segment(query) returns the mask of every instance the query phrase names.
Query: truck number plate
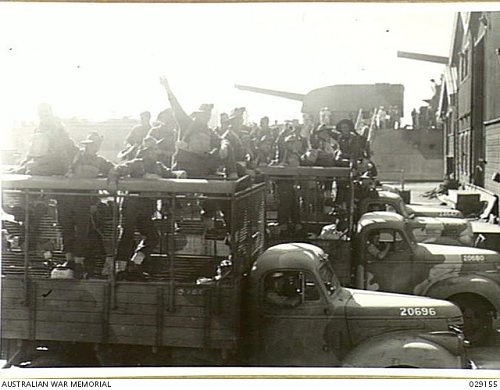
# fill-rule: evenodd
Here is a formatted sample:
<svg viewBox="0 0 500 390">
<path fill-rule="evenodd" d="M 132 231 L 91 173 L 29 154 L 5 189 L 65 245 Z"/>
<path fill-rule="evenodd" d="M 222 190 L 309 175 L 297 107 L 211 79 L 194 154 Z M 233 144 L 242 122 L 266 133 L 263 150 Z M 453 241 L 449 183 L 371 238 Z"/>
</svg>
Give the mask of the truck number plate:
<svg viewBox="0 0 500 390">
<path fill-rule="evenodd" d="M 481 262 L 485 261 L 485 259 L 484 255 L 462 255 L 462 260 L 465 262 Z"/>
<path fill-rule="evenodd" d="M 448 212 L 444 211 L 439 213 L 439 217 L 454 217 L 456 214 L 457 213 L 452 211 Z"/>
<path fill-rule="evenodd" d="M 435 316 L 437 313 L 435 308 L 417 308 L 419 307 L 413 308 L 407 308 L 403 307 L 398 309 L 400 309 L 400 316 Z"/>
<path fill-rule="evenodd" d="M 203 289 L 193 288 L 179 288 L 178 290 L 177 288 L 176 294 L 182 296 L 195 296 L 204 295 L 204 291 Z"/>
</svg>

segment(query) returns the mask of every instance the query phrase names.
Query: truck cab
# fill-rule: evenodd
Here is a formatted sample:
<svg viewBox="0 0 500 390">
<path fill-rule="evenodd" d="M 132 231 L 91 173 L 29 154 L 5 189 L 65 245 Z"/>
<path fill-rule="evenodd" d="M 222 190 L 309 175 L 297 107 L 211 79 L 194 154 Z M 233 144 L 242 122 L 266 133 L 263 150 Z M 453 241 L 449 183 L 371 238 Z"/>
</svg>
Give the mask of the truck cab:
<svg viewBox="0 0 500 390">
<path fill-rule="evenodd" d="M 473 246 L 477 235 L 473 232 L 473 228 L 471 222 L 464 218 L 460 211 L 441 206 L 427 205 L 406 205 L 400 195 L 394 192 L 388 191 L 378 191 L 378 197 L 362 199 L 359 203 L 358 208 L 359 217 L 368 212 L 381 211 L 385 211 L 397 213 L 403 217 L 408 221 L 408 226 L 414 231 L 417 241 L 421 242 L 425 241 L 438 243 L 446 245 L 460 245 Z"/>
<path fill-rule="evenodd" d="M 467 246 L 473 246 L 474 242 L 474 237 L 470 221 L 460 218 L 445 218 L 423 217 L 415 217 L 410 219 L 406 219 L 402 216 L 396 213 L 383 211 L 377 211 L 364 214 L 361 219 L 375 219 L 379 218 L 383 221 L 393 221 L 402 223 L 407 231 L 417 242 L 424 243 L 428 243 L 444 245 Z"/>
<path fill-rule="evenodd" d="M 280 366 L 350 366 L 373 367 L 455 367 L 460 364 L 460 341 L 449 330 L 461 326 L 462 318 L 458 307 L 445 301 L 413 296 L 359 290 L 342 287 L 338 280 L 324 251 L 317 246 L 303 243 L 279 244 L 266 250 L 255 262 L 249 276 L 250 287 L 252 336 L 253 359 L 263 365 Z"/>
<path fill-rule="evenodd" d="M 419 243 L 407 227 L 403 218 L 392 213 L 368 213 L 359 220 L 353 246 L 356 274 L 356 287 L 380 291 L 399 292 L 434 297 L 449 300 L 458 304 L 465 313 L 465 335 L 473 342 L 479 343 L 485 340 L 493 328 L 493 319 L 500 309 L 500 254 L 490 250 L 463 246 L 443 245 Z"/>
</svg>

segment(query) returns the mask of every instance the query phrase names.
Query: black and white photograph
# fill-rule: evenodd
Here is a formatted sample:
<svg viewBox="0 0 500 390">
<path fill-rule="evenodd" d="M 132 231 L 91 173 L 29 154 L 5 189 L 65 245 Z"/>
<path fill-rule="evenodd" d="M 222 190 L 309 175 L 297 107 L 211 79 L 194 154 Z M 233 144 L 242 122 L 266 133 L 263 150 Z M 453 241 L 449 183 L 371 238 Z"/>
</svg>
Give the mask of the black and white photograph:
<svg viewBox="0 0 500 390">
<path fill-rule="evenodd" d="M 233 377 L 376 377 L 483 378 L 462 387 L 500 388 L 500 3 L 98 3 L 0 2 L 0 124 L 2 241 L 1 246 L 0 374 L 2 387 L 111 387 L 106 377 Z M 67 376 L 61 383 L 14 383 L 14 378 L 33 378 L 44 372 L 51 378 Z M 69 377 L 92 380 L 70 382 Z"/>
</svg>

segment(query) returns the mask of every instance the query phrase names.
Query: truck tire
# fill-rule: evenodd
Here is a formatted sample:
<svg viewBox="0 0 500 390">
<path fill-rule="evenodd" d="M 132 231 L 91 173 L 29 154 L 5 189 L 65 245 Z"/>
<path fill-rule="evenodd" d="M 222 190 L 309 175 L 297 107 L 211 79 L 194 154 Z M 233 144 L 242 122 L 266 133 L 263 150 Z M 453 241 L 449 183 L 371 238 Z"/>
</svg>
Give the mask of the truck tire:
<svg viewBox="0 0 500 390">
<path fill-rule="evenodd" d="M 464 320 L 464 328 L 463 328 L 465 339 L 469 341 L 474 346 L 478 346 L 485 345 L 492 334 L 493 326 L 493 309 L 490 303 L 482 297 L 470 294 L 460 294 L 449 298 L 449 300 L 459 306 L 463 314 Z"/>
</svg>

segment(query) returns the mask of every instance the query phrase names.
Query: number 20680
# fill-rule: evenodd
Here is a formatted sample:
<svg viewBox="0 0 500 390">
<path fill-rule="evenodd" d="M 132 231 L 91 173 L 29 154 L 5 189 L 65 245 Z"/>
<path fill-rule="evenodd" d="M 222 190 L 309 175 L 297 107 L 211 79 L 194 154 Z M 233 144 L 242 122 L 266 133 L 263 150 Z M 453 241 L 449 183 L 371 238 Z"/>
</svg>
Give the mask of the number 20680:
<svg viewBox="0 0 500 390">
<path fill-rule="evenodd" d="M 400 316 L 435 316 L 437 313 L 435 308 L 409 308 L 401 307 L 400 310 Z"/>
</svg>

